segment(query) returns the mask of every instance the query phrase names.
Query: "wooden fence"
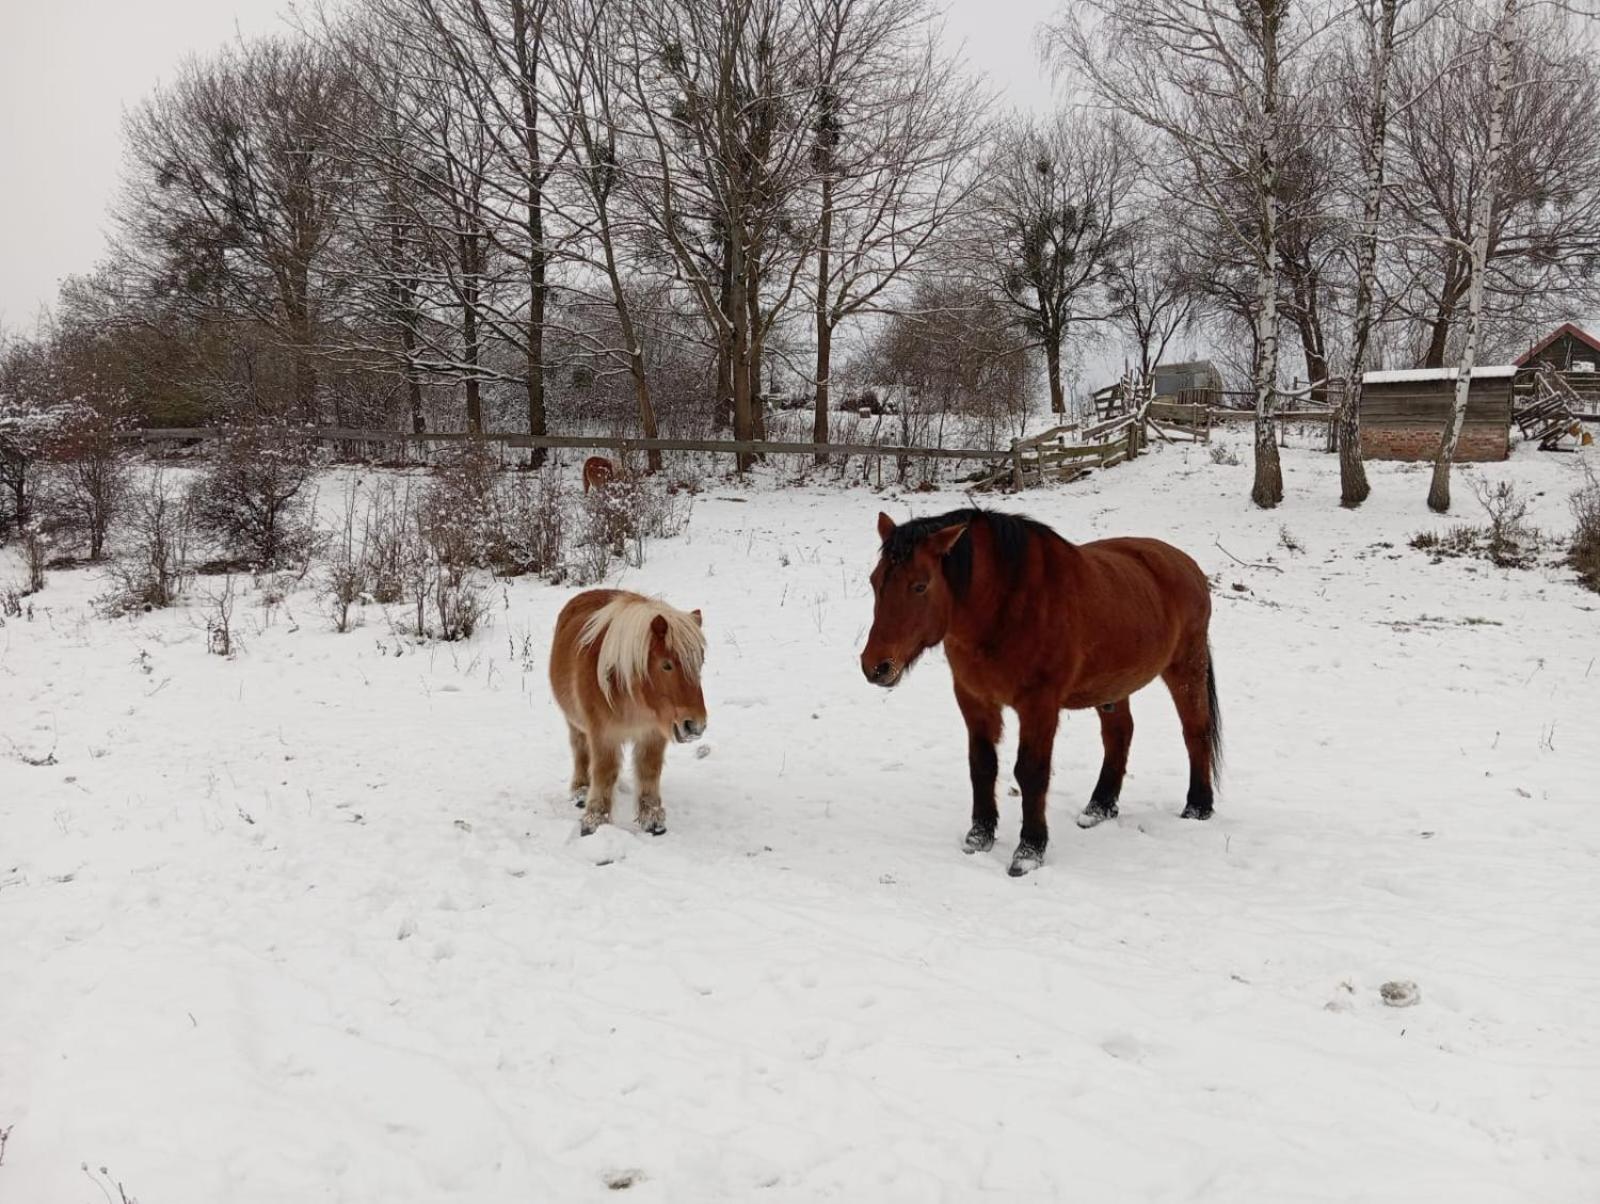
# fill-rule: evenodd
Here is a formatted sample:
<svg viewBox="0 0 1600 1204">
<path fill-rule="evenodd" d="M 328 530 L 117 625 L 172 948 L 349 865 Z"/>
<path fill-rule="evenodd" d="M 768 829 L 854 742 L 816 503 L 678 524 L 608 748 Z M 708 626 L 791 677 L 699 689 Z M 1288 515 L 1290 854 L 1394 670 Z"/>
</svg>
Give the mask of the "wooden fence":
<svg viewBox="0 0 1600 1204">
<path fill-rule="evenodd" d="M 647 438 L 595 435 L 554 435 L 538 436 L 508 433 L 416 433 L 346 428 L 290 428 L 274 432 L 282 437 L 332 443 L 445 444 L 474 442 L 515 448 L 582 449 L 607 449 L 623 453 L 657 451 L 724 453 L 738 455 L 771 455 L 782 454 L 971 460 L 1003 460 L 1005 453 L 987 449 L 937 448 L 871 444 L 842 444 L 753 440 L 730 440 Z M 198 441 L 224 437 L 230 432 L 224 428 L 149 428 L 122 433 L 121 438 L 149 443 Z"/>
</svg>

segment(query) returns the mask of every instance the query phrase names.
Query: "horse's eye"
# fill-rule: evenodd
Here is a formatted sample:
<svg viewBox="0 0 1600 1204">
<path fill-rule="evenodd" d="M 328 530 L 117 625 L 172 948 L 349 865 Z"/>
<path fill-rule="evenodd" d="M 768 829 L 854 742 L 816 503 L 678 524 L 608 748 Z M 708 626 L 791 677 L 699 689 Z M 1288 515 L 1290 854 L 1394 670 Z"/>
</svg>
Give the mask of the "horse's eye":
<svg viewBox="0 0 1600 1204">
<path fill-rule="evenodd" d="M 663 671 L 668 672 L 672 672 L 674 668 L 672 661 L 665 661 L 662 665 Z"/>
<path fill-rule="evenodd" d="M 926 582 L 918 582 L 913 585 L 913 591 L 918 594 L 926 593 L 928 586 Z"/>
</svg>

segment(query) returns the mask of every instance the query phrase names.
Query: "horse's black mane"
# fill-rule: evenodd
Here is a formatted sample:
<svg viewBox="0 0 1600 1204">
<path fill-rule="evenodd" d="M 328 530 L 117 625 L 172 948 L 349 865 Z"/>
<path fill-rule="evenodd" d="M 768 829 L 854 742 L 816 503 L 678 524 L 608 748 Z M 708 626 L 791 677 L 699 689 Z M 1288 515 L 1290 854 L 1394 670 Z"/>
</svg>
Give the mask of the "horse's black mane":
<svg viewBox="0 0 1600 1204">
<path fill-rule="evenodd" d="M 913 519 L 897 526 L 882 546 L 882 554 L 891 566 L 907 562 L 920 542 L 935 532 L 959 524 L 966 524 L 970 529 L 960 537 L 943 560 L 943 574 L 956 597 L 964 597 L 970 585 L 974 567 L 970 526 L 982 524 L 990 531 L 1001 570 L 1009 580 L 1014 580 L 1024 563 L 1030 543 L 1035 539 L 1062 540 L 1061 536 L 1045 524 L 1023 515 L 969 508 L 938 515 Z"/>
</svg>

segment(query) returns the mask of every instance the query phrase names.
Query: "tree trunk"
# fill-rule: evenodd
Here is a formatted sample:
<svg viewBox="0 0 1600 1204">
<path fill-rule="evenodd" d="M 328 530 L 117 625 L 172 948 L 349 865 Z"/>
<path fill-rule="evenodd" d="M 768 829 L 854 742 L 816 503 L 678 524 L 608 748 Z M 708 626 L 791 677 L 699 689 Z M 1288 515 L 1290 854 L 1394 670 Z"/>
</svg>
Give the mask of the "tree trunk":
<svg viewBox="0 0 1600 1204">
<path fill-rule="evenodd" d="M 822 177 L 815 316 L 816 324 L 816 362 L 815 409 L 813 427 L 813 443 L 824 444 L 830 440 L 830 389 L 832 325 L 829 310 L 830 280 L 830 259 L 833 216 L 833 188 L 831 175 L 825 170 Z M 820 452 L 815 455 L 815 464 L 827 464 L 828 454 Z"/>
<path fill-rule="evenodd" d="M 735 440 L 746 441 L 753 439 L 754 431 L 749 367 L 750 351 L 749 308 L 747 297 L 747 278 L 743 238 L 729 238 L 729 316 L 732 326 L 729 353 L 729 368 L 733 393 L 733 427 Z M 736 455 L 737 471 L 744 474 L 751 466 L 754 459 L 747 453 L 741 452 Z"/>
<path fill-rule="evenodd" d="M 477 307 L 479 294 L 476 235 L 465 231 L 461 236 L 461 254 L 463 270 L 462 303 L 462 315 L 463 361 L 467 369 L 465 382 L 468 432 L 477 435 L 483 434 L 483 425 L 479 368 L 480 351 Z"/>
<path fill-rule="evenodd" d="M 1385 171 L 1389 81 L 1399 0 L 1381 0 L 1381 15 L 1373 46 L 1371 115 L 1364 158 L 1366 180 L 1360 241 L 1357 247 L 1357 280 L 1351 369 L 1339 415 L 1338 438 L 1342 505 L 1351 508 L 1360 506 L 1371 493 L 1361 448 L 1360 412 L 1374 316 L 1374 284 Z"/>
<path fill-rule="evenodd" d="M 520 77 L 519 89 L 527 154 L 527 193 L 526 202 L 529 261 L 530 308 L 526 329 L 527 406 L 529 435 L 542 436 L 548 433 L 545 402 L 543 342 L 547 299 L 547 257 L 545 251 L 542 194 L 543 165 L 539 135 L 538 75 L 539 59 L 539 31 L 530 27 L 527 0 L 511 0 L 514 48 Z M 529 465 L 536 468 L 542 466 L 548 454 L 544 447 L 532 448 Z M 535 35 L 530 45 L 530 33 Z"/>
<path fill-rule="evenodd" d="M 1263 71 L 1262 83 L 1263 115 L 1259 152 L 1258 204 L 1260 228 L 1260 258 L 1258 266 L 1258 287 L 1256 380 L 1255 459 L 1252 501 L 1261 508 L 1273 508 L 1283 500 L 1283 482 L 1276 437 L 1275 405 L 1279 328 L 1277 301 L 1278 253 L 1277 241 L 1279 172 L 1278 155 L 1278 30 L 1281 19 L 1280 0 L 1261 0 Z"/>
<path fill-rule="evenodd" d="M 1491 105 L 1484 185 L 1474 209 L 1466 337 L 1457 373 L 1454 401 L 1435 462 L 1427 501 L 1430 509 L 1440 513 L 1449 511 L 1451 466 L 1464 422 L 1480 333 L 1485 271 L 1491 221 L 1503 147 L 1505 116 L 1508 98 L 1512 48 L 1518 0 L 1504 0 L 1501 14 L 1495 26 L 1490 67 Z"/>
<path fill-rule="evenodd" d="M 1061 374 L 1060 351 L 1059 339 L 1046 336 L 1045 351 L 1052 413 L 1064 414 L 1066 410 Z"/>
</svg>

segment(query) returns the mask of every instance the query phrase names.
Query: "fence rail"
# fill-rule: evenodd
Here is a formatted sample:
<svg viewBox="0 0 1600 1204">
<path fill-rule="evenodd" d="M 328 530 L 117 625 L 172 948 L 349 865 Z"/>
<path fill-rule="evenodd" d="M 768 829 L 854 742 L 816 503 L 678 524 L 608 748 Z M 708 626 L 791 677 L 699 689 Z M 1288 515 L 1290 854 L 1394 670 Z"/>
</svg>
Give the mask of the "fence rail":
<svg viewBox="0 0 1600 1204">
<path fill-rule="evenodd" d="M 278 436 L 320 442 L 419 443 L 423 444 L 475 442 L 521 448 L 574 449 L 609 449 L 624 452 L 672 451 L 762 455 L 797 454 L 804 455 L 873 456 L 969 460 L 1002 460 L 1008 452 L 989 449 L 936 448 L 873 444 L 845 444 L 756 440 L 713 440 L 574 435 L 536 436 L 506 433 L 427 432 L 416 433 L 346 428 L 289 428 L 273 431 Z M 189 441 L 222 438 L 231 433 L 225 428 L 147 428 L 123 433 L 120 438 L 145 442 Z"/>
</svg>

